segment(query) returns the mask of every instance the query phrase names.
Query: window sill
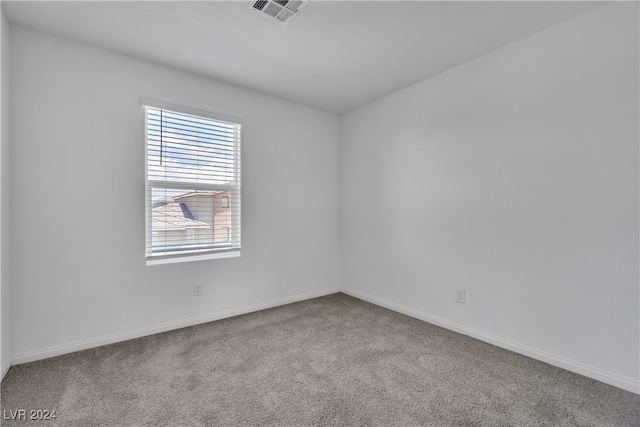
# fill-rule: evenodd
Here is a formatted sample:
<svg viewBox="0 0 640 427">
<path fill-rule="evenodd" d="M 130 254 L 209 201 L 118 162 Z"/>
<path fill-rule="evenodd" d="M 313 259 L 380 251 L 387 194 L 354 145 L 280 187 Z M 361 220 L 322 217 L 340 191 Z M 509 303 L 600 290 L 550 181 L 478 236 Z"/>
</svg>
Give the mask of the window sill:
<svg viewBox="0 0 640 427">
<path fill-rule="evenodd" d="M 146 266 L 153 265 L 158 265 L 176 263 L 188 262 L 205 260 L 226 258 L 239 257 L 240 255 L 240 250 L 233 251 L 218 253 L 209 253 L 197 255 L 190 255 L 165 258 L 157 257 L 159 258 L 146 258 Z"/>
</svg>

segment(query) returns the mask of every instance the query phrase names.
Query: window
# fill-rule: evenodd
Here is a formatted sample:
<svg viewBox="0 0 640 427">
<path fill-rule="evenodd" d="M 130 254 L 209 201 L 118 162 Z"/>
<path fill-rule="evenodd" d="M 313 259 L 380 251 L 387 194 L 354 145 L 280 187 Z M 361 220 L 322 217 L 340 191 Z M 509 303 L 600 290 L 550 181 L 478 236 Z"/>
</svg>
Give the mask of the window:
<svg viewBox="0 0 640 427">
<path fill-rule="evenodd" d="M 239 121 L 220 118 L 209 113 L 143 100 L 146 118 L 146 252 L 147 264 L 151 264 L 233 256 L 239 255 L 240 247 L 240 141 L 241 125 Z M 221 198 L 222 202 L 215 200 Z"/>
</svg>

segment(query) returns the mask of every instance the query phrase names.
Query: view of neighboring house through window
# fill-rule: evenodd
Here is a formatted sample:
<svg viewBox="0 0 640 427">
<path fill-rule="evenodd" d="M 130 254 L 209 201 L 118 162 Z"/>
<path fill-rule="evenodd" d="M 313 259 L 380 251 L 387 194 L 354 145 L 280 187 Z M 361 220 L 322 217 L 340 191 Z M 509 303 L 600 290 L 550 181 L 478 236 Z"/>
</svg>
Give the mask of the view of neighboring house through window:
<svg viewBox="0 0 640 427">
<path fill-rule="evenodd" d="M 147 201 L 146 236 L 146 255 L 148 261 L 200 257 L 212 257 L 238 255 L 240 247 L 240 123 L 216 119 L 210 114 L 199 115 L 146 105 L 146 194 Z"/>
</svg>

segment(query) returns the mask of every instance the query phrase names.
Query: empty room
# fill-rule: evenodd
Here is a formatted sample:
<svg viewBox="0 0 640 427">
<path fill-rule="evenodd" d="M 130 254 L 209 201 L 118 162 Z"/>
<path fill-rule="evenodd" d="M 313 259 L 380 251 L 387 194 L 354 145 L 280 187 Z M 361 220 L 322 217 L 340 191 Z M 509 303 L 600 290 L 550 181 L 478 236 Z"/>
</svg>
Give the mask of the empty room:
<svg viewBox="0 0 640 427">
<path fill-rule="evenodd" d="M 640 426 L 640 165 L 639 3 L 635 1 L 240 1 L 1 1 L 0 292 L 1 419 L 2 426 L 360 426 Z"/>
</svg>

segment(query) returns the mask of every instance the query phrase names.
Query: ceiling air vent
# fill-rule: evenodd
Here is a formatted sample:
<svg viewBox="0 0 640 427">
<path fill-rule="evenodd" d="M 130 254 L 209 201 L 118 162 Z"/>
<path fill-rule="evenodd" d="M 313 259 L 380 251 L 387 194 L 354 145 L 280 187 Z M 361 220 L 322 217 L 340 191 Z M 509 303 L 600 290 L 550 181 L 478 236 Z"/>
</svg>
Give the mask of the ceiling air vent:
<svg viewBox="0 0 640 427">
<path fill-rule="evenodd" d="M 307 4 L 309 0 L 262 0 L 254 1 L 252 0 L 248 5 L 249 8 L 258 13 L 271 19 L 274 19 L 281 24 L 285 25 L 292 20 L 299 10 L 300 10 Z"/>
</svg>

